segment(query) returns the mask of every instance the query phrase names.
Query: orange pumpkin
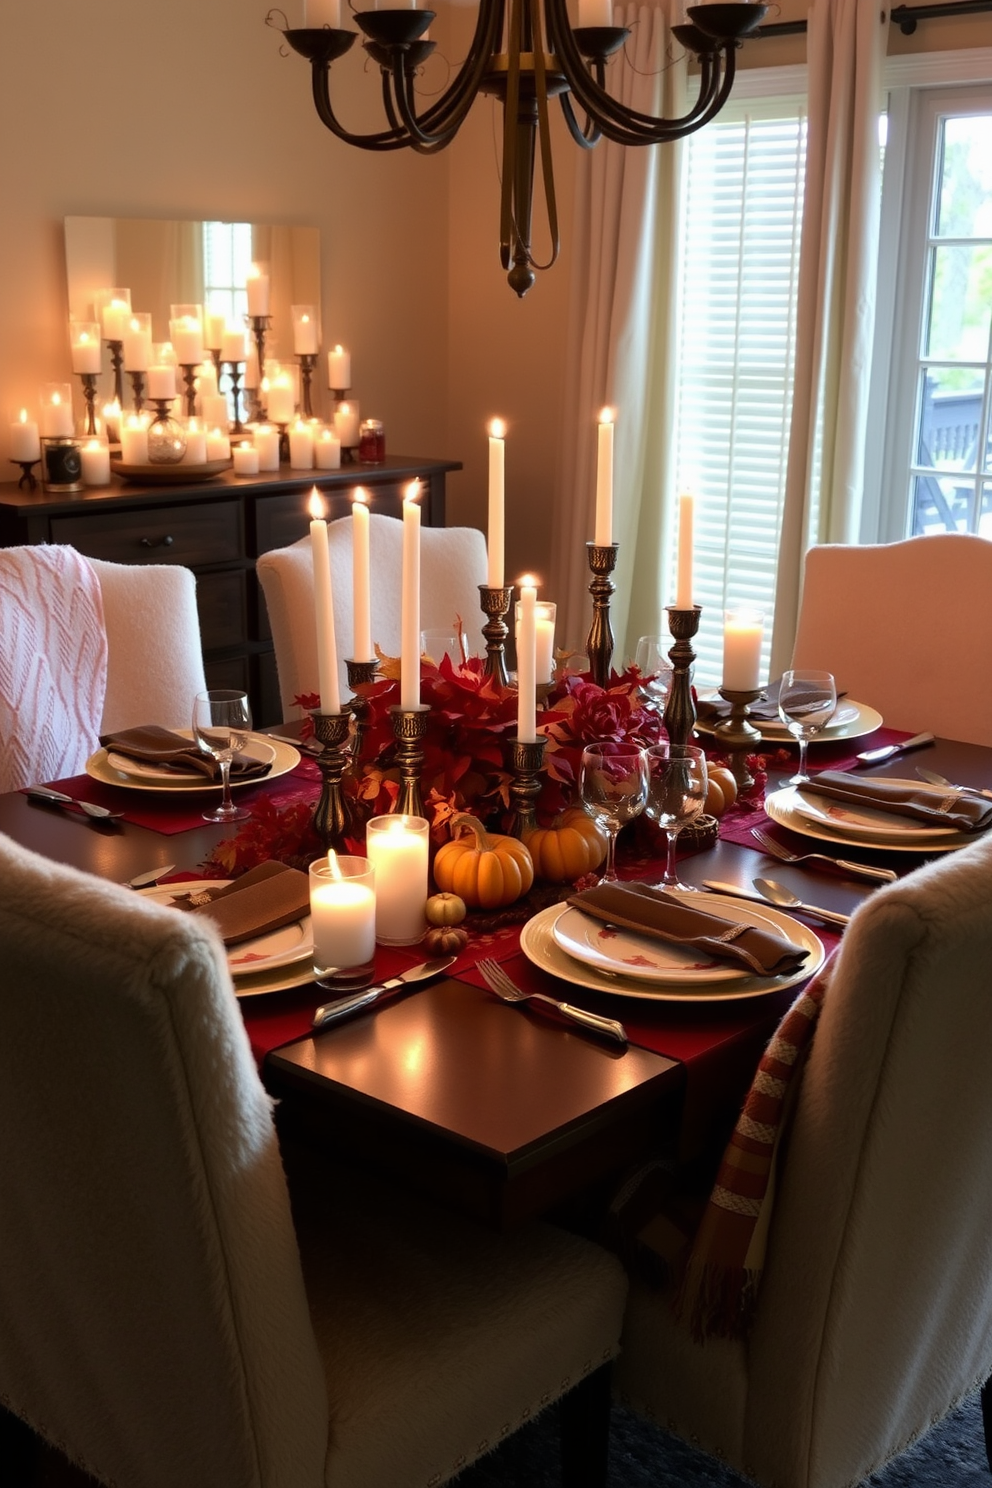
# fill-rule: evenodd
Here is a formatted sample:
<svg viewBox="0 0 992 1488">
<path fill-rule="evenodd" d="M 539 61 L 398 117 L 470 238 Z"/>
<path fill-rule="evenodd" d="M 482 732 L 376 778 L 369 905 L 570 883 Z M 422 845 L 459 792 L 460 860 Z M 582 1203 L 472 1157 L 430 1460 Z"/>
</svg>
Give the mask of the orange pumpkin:
<svg viewBox="0 0 992 1488">
<path fill-rule="evenodd" d="M 571 807 L 560 814 L 549 827 L 533 829 L 524 840 L 532 855 L 536 876 L 553 883 L 572 882 L 599 867 L 606 857 L 607 838 L 590 815 L 581 807 Z"/>
<path fill-rule="evenodd" d="M 524 843 L 515 838 L 486 832 L 479 821 L 468 813 L 456 813 L 451 819 L 452 839 L 438 850 L 434 863 L 434 878 L 439 889 L 457 895 L 470 907 L 490 909 L 503 907 L 513 903 L 530 889 L 535 876 L 531 855 Z"/>
<path fill-rule="evenodd" d="M 735 802 L 737 795 L 737 784 L 735 778 L 729 768 L 718 766 L 709 766 L 707 795 L 704 810 L 717 818 Z"/>
</svg>

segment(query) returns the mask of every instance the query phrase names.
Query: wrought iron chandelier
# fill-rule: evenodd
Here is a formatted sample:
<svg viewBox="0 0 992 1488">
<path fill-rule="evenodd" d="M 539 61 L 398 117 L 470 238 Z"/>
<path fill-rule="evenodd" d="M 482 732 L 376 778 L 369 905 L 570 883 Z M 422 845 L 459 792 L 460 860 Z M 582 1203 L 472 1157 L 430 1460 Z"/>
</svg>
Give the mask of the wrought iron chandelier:
<svg viewBox="0 0 992 1488">
<path fill-rule="evenodd" d="M 679 119 L 657 118 L 628 108 L 610 95 L 605 85 L 607 60 L 622 47 L 630 31 L 616 25 L 571 26 L 565 0 L 481 0 L 470 52 L 444 93 L 418 111 L 414 82 L 418 71 L 436 47 L 425 35 L 435 15 L 431 10 L 383 9 L 355 12 L 354 19 L 364 36 L 363 49 L 380 70 L 386 128 L 375 133 L 353 134 L 339 122 L 330 99 L 330 66 L 353 46 L 357 32 L 329 27 L 284 29 L 286 42 L 311 63 L 314 104 L 322 123 L 345 143 L 375 152 L 409 148 L 428 155 L 450 145 L 480 92 L 497 97 L 503 105 L 500 234 L 500 259 L 511 287 L 521 298 L 534 283 L 536 269 L 551 267 L 559 252 L 548 100 L 557 96 L 571 137 L 581 148 L 592 148 L 603 137 L 623 145 L 648 145 L 674 141 L 708 124 L 726 104 L 735 77 L 735 47 L 759 26 L 768 6 L 743 0 L 689 6 L 687 23 L 672 27 L 675 38 L 700 64 L 700 92 L 692 108 Z M 538 265 L 531 250 L 535 164 L 539 154 L 551 247 L 550 260 Z"/>
</svg>

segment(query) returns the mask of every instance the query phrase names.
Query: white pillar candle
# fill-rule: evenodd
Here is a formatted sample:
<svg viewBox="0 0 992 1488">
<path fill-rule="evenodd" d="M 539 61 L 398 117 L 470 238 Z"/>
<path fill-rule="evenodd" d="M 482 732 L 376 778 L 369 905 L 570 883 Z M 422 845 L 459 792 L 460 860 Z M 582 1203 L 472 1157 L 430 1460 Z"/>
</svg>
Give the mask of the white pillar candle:
<svg viewBox="0 0 992 1488">
<path fill-rule="evenodd" d="M 335 431 L 324 427 L 318 434 L 314 443 L 314 454 L 315 464 L 318 469 L 339 469 L 341 464 L 341 445 Z"/>
<path fill-rule="evenodd" d="M 338 343 L 328 354 L 328 387 L 332 390 L 342 391 L 348 389 L 351 384 L 351 364 L 350 353 Z"/>
<path fill-rule="evenodd" d="M 521 581 L 517 613 L 516 636 L 518 708 L 517 738 L 523 742 L 535 742 L 537 737 L 536 724 L 536 613 L 537 591 L 534 580 L 526 575 Z"/>
<path fill-rule="evenodd" d="M 594 542 L 596 546 L 610 546 L 613 540 L 613 459 L 614 433 L 613 410 L 604 407 L 599 417 L 597 444 L 597 475 L 595 509 Z"/>
<path fill-rule="evenodd" d="M 270 380 L 266 401 L 267 416 L 272 422 L 278 424 L 288 424 L 292 421 L 295 411 L 295 402 L 293 382 L 288 374 L 280 372 L 276 377 Z"/>
<path fill-rule="evenodd" d="M 12 422 L 10 430 L 10 458 L 16 461 L 31 461 L 40 459 L 40 438 L 38 422 L 29 418 L 27 409 L 21 409 L 16 419 Z"/>
<path fill-rule="evenodd" d="M 70 321 L 71 362 L 73 372 L 77 374 L 99 374 L 101 367 L 100 329 L 98 323 L 86 324 Z"/>
<path fill-rule="evenodd" d="M 487 583 L 491 588 L 502 588 L 504 584 L 505 473 L 505 426 L 501 420 L 494 418 L 489 428 L 488 532 L 487 537 L 488 554 Z"/>
<path fill-rule="evenodd" d="M 260 469 L 259 452 L 253 445 L 247 442 L 243 442 L 234 448 L 232 454 L 234 471 L 238 476 L 258 475 Z"/>
<path fill-rule="evenodd" d="M 207 456 L 206 441 L 206 432 L 200 420 L 192 416 L 186 422 L 186 450 L 180 463 L 184 465 L 201 465 L 206 463 Z"/>
<path fill-rule="evenodd" d="M 217 351 L 221 350 L 226 327 L 225 315 L 205 311 L 204 318 L 204 344 L 210 351 Z"/>
<path fill-rule="evenodd" d="M 224 394 L 219 392 L 205 395 L 201 400 L 201 415 L 204 421 L 208 425 L 227 429 L 229 422 L 229 413 L 227 400 Z"/>
<path fill-rule="evenodd" d="M 269 315 L 270 289 L 270 280 L 262 265 L 253 263 L 248 273 L 246 286 L 247 292 L 248 310 L 249 316 L 265 316 Z"/>
<path fill-rule="evenodd" d="M 679 610 L 693 609 L 693 531 L 695 498 L 692 492 L 682 492 L 679 496 L 679 515 L 677 577 L 675 608 Z"/>
<path fill-rule="evenodd" d="M 400 707 L 408 709 L 420 706 L 420 549 L 421 512 L 418 502 L 420 483 L 414 480 L 406 488 L 403 504 L 403 525 L 401 612 L 401 654 Z"/>
<path fill-rule="evenodd" d="M 225 431 L 216 427 L 208 429 L 206 436 L 206 457 L 208 461 L 225 460 L 230 460 L 231 456 L 230 439 Z"/>
<path fill-rule="evenodd" d="M 259 470 L 264 471 L 278 471 L 280 464 L 279 431 L 269 424 L 261 424 L 256 427 L 254 435 L 254 444 L 259 456 Z"/>
<path fill-rule="evenodd" d="M 40 427 L 41 435 L 48 438 L 71 437 L 74 433 L 71 394 L 71 384 L 51 384 L 43 391 L 41 402 Z"/>
<path fill-rule="evenodd" d="M 121 430 L 121 458 L 124 465 L 137 466 L 148 464 L 148 439 L 147 428 L 144 422 L 139 416 L 132 414 L 127 417 Z"/>
<path fill-rule="evenodd" d="M 340 29 L 340 0 L 304 0 L 304 27 L 319 28 L 326 26 L 332 29 Z"/>
<path fill-rule="evenodd" d="M 317 979 L 331 984 L 339 980 L 343 990 L 348 981 L 347 973 L 359 973 L 368 967 L 370 980 L 375 951 L 375 926 L 376 904 L 374 866 L 364 857 L 339 856 L 331 852 L 326 859 L 320 859 L 311 864 L 309 869 L 311 921 L 314 947 L 313 962 Z M 353 976 L 351 985 L 361 985 Z"/>
<path fill-rule="evenodd" d="M 358 402 L 342 402 L 336 408 L 334 418 L 335 430 L 343 448 L 356 448 L 359 443 L 360 416 Z"/>
<path fill-rule="evenodd" d="M 176 385 L 175 366 L 169 363 L 160 363 L 150 366 L 147 370 L 147 392 L 150 399 L 173 399 L 176 395 Z"/>
<path fill-rule="evenodd" d="M 385 944 L 411 944 L 420 940 L 426 928 L 425 910 L 428 882 L 429 823 L 423 818 L 398 814 L 370 819 L 367 829 L 366 850 L 369 861 L 375 866 L 376 902 L 376 939 Z"/>
<path fill-rule="evenodd" d="M 109 448 L 104 441 L 94 438 L 83 444 L 80 453 L 83 483 L 88 486 L 104 486 L 110 484 L 110 457 Z"/>
<path fill-rule="evenodd" d="M 211 357 L 207 358 L 199 365 L 196 375 L 196 386 L 198 395 L 201 399 L 218 393 L 218 381 L 217 370 Z"/>
<path fill-rule="evenodd" d="M 371 630 L 370 561 L 370 534 L 369 511 L 366 492 L 360 487 L 355 490 L 352 508 L 353 603 L 353 660 L 367 662 L 375 659 Z"/>
<path fill-rule="evenodd" d="M 323 517 L 324 503 L 315 486 L 309 500 L 311 549 L 313 572 L 320 711 L 326 713 L 337 713 L 341 712 L 327 525 Z"/>
<path fill-rule="evenodd" d="M 313 431 L 309 424 L 301 420 L 298 420 L 290 426 L 288 433 L 290 454 L 290 468 L 311 470 L 314 465 L 314 444 Z"/>
<path fill-rule="evenodd" d="M 544 684 L 552 681 L 554 672 L 554 651 L 556 616 L 556 604 L 552 602 L 537 602 L 535 616 L 536 640 L 536 662 L 535 679 L 538 684 Z"/>
<path fill-rule="evenodd" d="M 122 342 L 131 313 L 130 292 L 126 290 L 110 291 L 110 298 L 103 303 L 101 309 L 101 320 L 104 339 Z"/>
<path fill-rule="evenodd" d="M 151 317 L 149 313 L 141 312 L 131 315 L 126 324 L 123 339 L 123 350 L 124 366 L 127 371 L 147 371 L 152 359 L 152 346 Z"/>
<path fill-rule="evenodd" d="M 103 416 L 107 437 L 110 443 L 114 444 L 119 443 L 122 415 L 122 411 L 119 403 L 116 399 L 103 407 Z"/>
<path fill-rule="evenodd" d="M 728 691 L 752 691 L 759 688 L 764 617 L 763 613 L 751 609 L 725 612 L 724 637 L 723 688 Z"/>
<path fill-rule="evenodd" d="M 249 346 L 245 360 L 245 371 L 243 377 L 243 382 L 246 389 L 258 389 L 260 380 L 257 347 L 254 342 Z"/>
<path fill-rule="evenodd" d="M 170 321 L 170 335 L 179 365 L 197 365 L 204 361 L 204 343 L 202 322 L 197 317 L 190 315 L 182 315 Z"/>
<path fill-rule="evenodd" d="M 318 352 L 318 327 L 314 306 L 292 306 L 291 310 L 293 322 L 294 350 L 296 355 L 312 355 Z"/>
<path fill-rule="evenodd" d="M 246 335 L 243 329 L 234 329 L 228 328 L 224 332 L 220 348 L 222 362 L 241 363 L 246 361 L 247 353 Z M 255 365 L 257 370 L 257 351 L 255 357 Z"/>
</svg>

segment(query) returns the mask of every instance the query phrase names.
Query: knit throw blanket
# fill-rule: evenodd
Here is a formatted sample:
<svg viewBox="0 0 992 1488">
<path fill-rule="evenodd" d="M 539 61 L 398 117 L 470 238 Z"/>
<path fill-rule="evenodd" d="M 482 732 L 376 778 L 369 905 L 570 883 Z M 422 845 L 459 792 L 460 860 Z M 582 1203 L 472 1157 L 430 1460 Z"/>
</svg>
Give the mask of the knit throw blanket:
<svg viewBox="0 0 992 1488">
<path fill-rule="evenodd" d="M 96 749 L 106 689 L 107 646 L 100 583 L 90 563 L 69 546 L 40 545 L 0 550 L 0 790 L 7 791 L 76 774 Z"/>
</svg>

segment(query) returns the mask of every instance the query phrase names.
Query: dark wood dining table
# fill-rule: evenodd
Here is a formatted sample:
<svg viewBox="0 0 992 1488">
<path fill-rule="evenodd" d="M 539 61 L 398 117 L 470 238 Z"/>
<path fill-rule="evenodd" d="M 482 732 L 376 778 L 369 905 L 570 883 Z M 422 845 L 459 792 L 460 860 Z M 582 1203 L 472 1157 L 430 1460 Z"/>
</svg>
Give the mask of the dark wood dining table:
<svg viewBox="0 0 992 1488">
<path fill-rule="evenodd" d="M 554 1213 L 604 1192 L 629 1165 L 668 1147 L 691 1157 L 730 1125 L 764 1044 L 795 994 L 795 988 L 733 1002 L 633 1002 L 582 990 L 530 966 L 506 939 L 496 951 L 511 970 L 540 979 L 534 984 L 625 1021 L 632 1036 L 626 1049 L 586 1033 L 543 1009 L 507 1007 L 483 989 L 468 957 L 440 981 L 411 990 L 312 1037 L 307 1031 L 309 1010 L 325 998 L 315 985 L 240 1002 L 264 1080 L 278 1102 L 278 1118 L 287 1135 L 360 1162 L 497 1227 L 507 1226 L 539 1213 Z M 105 824 L 43 804 L 17 792 L 0 796 L 0 832 L 42 855 L 117 882 L 159 866 L 195 873 L 231 829 L 200 823 L 176 832 L 125 820 Z M 749 841 L 748 818 L 737 818 L 736 838 L 680 858 L 680 872 L 687 884 L 719 879 L 746 889 L 756 875 L 771 876 L 809 902 L 849 914 L 874 890 L 872 884 L 842 875 L 769 860 Z M 938 739 L 932 747 L 874 768 L 874 774 L 906 778 L 918 762 L 960 784 L 982 786 L 992 782 L 992 749 Z M 925 860 L 919 854 L 843 848 L 843 855 L 909 872 Z M 287 1000 L 304 1016 L 291 1037 L 284 1039 Z M 780 831 L 780 839 L 799 852 L 823 846 Z M 773 761 L 769 787 L 776 785 L 783 769 Z M 414 946 L 406 964 L 422 958 Z M 850 748 L 871 747 L 872 736 Z"/>
</svg>

